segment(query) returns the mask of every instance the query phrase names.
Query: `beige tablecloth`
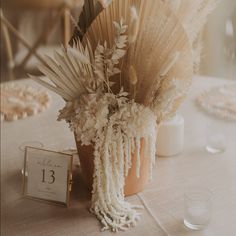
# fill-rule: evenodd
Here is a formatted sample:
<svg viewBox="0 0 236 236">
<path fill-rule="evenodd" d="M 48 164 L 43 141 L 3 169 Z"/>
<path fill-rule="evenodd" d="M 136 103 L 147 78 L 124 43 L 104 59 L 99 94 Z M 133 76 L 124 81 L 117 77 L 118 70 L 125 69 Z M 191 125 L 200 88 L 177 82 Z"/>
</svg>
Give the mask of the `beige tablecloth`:
<svg viewBox="0 0 236 236">
<path fill-rule="evenodd" d="M 205 151 L 205 126 L 209 117 L 198 110 L 194 103 L 194 97 L 206 88 L 217 85 L 231 82 L 226 80 L 196 76 L 193 80 L 193 85 L 187 99 L 180 109 L 185 119 L 185 146 L 182 154 L 174 157 L 166 158 L 157 158 L 157 163 L 154 172 L 153 180 L 142 193 L 128 198 L 128 201 L 138 204 L 145 204 L 145 208 L 142 212 L 142 218 L 138 225 L 128 231 L 119 233 L 116 235 L 138 235 L 153 236 L 166 235 L 183 236 L 188 235 L 231 236 L 236 235 L 236 123 L 222 122 L 222 126 L 227 130 L 229 140 L 227 149 L 223 154 L 211 155 Z M 75 146 L 73 136 L 64 122 L 56 122 L 57 112 L 63 105 L 63 101 L 56 95 L 51 93 L 52 99 L 50 108 L 43 113 L 27 119 L 9 123 L 5 122 L 1 123 L 1 214 L 2 218 L 1 235 L 6 236 L 79 236 L 115 235 L 109 232 L 100 233 L 100 226 L 95 217 L 88 212 L 89 204 L 89 194 L 85 189 L 76 166 L 74 173 L 74 182 L 71 197 L 71 205 L 69 209 L 22 198 L 22 181 L 21 170 L 23 163 L 23 154 L 18 148 L 24 141 L 38 141 L 43 143 L 45 148 L 59 151 Z M 204 231 L 191 231 L 184 227 L 182 222 L 183 212 L 183 194 L 188 187 L 206 187 L 214 191 L 212 219 L 209 226 Z M 35 86 L 39 86 L 30 80 L 18 82 Z"/>
</svg>

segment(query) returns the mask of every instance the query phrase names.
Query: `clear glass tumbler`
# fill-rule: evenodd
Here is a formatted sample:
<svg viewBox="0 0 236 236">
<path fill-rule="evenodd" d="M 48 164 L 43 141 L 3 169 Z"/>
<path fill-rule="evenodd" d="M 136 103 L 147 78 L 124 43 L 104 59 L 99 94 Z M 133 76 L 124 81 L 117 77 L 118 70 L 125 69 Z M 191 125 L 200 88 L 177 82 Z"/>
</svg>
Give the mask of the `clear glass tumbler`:
<svg viewBox="0 0 236 236">
<path fill-rule="evenodd" d="M 226 150 L 227 142 L 227 127 L 226 123 L 212 119 L 212 120 L 209 121 L 206 128 L 206 150 L 210 153 L 214 154 L 223 152 Z"/>
<path fill-rule="evenodd" d="M 44 145 L 42 145 L 44 144 L 38 141 L 25 141 L 27 142 L 23 142 L 19 147 L 19 149 L 21 152 L 25 152 L 25 147 L 27 146 L 37 148 L 41 149 L 39 148 L 43 148 Z"/>
<path fill-rule="evenodd" d="M 190 190 L 185 193 L 184 206 L 184 225 L 189 228 L 195 230 L 199 230 L 204 228 L 209 224 L 211 216 L 212 206 L 212 198 L 211 200 L 212 195 L 210 191 L 206 189 L 192 189 L 194 190 Z"/>
</svg>

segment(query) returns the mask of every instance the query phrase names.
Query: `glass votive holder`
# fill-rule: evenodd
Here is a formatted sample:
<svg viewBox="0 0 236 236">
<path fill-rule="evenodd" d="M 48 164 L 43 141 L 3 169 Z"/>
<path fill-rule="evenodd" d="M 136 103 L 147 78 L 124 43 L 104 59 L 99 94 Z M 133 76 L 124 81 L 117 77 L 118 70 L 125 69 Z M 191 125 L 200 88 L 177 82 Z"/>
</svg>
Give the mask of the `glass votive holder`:
<svg viewBox="0 0 236 236">
<path fill-rule="evenodd" d="M 43 143 L 42 143 L 38 141 L 25 141 L 27 142 L 23 142 L 19 147 L 19 149 L 21 152 L 25 152 L 25 147 L 29 146 L 30 147 L 39 148 L 39 149 L 44 147 Z"/>
<path fill-rule="evenodd" d="M 214 154 L 223 152 L 226 150 L 227 142 L 227 131 L 226 124 L 225 124 L 221 121 L 213 120 L 213 119 L 209 121 L 206 128 L 206 150 L 210 153 Z"/>
<path fill-rule="evenodd" d="M 209 224 L 211 216 L 212 206 L 212 194 L 209 190 L 205 189 L 194 189 L 187 191 L 184 196 L 184 225 L 189 228 L 195 230 L 199 230 L 203 229 Z"/>
</svg>

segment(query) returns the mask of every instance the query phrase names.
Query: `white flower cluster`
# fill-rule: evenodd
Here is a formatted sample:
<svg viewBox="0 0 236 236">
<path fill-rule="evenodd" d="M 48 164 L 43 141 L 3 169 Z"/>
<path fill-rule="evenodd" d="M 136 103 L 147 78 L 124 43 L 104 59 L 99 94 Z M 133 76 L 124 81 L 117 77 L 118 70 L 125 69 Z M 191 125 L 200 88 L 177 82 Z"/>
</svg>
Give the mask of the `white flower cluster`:
<svg viewBox="0 0 236 236">
<path fill-rule="evenodd" d="M 149 108 L 137 103 L 132 100 L 128 100 L 126 92 L 121 91 L 120 93 L 116 95 L 111 93 L 101 94 L 88 94 L 82 95 L 79 101 L 75 100 L 74 102 L 67 102 L 66 106 L 60 111 L 59 120 L 63 119 L 67 120 L 70 124 L 72 131 L 76 132 L 79 139 L 78 141 L 81 141 L 82 145 L 88 145 L 92 144 L 96 141 L 97 133 L 105 128 L 110 123 L 112 123 L 114 127 L 118 126 L 128 135 L 134 137 L 138 135 L 145 136 L 145 133 L 148 129 L 147 125 L 148 125 L 145 121 L 151 117 L 152 117 L 155 121 L 156 117 Z"/>
<path fill-rule="evenodd" d="M 70 124 L 71 129 L 76 133 L 77 139 L 84 145 L 94 144 L 94 174 L 91 210 L 100 220 L 104 227 L 103 229 L 110 229 L 113 231 L 124 230 L 131 226 L 135 225 L 139 217 L 139 213 L 135 210 L 136 207 L 124 201 L 124 190 L 125 178 L 128 174 L 128 172 L 132 165 L 132 159 L 133 155 L 137 150 L 136 174 L 138 178 L 140 175 L 140 167 L 141 163 L 140 158 L 141 140 L 144 139 L 144 158 L 149 158 L 150 168 L 150 178 L 152 168 L 155 161 L 156 129 L 156 117 L 150 109 L 127 98 L 127 93 L 122 91 L 116 95 L 110 93 L 102 94 L 91 94 L 83 95 L 80 100 L 73 103 L 67 103 L 66 107 L 62 110 L 59 119 L 66 119 Z"/>
</svg>

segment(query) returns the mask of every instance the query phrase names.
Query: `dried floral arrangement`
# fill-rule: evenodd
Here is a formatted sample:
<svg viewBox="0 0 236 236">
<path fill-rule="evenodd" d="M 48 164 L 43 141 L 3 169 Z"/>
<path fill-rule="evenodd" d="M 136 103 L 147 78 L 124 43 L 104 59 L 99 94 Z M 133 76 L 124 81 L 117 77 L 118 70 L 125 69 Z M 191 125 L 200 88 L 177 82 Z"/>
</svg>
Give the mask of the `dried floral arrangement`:
<svg viewBox="0 0 236 236">
<path fill-rule="evenodd" d="M 124 230 L 136 224 L 140 214 L 134 206 L 125 201 L 124 191 L 125 179 L 132 165 L 132 156 L 137 150 L 136 175 L 140 177 L 140 154 L 141 140 L 144 140 L 145 158 L 149 159 L 149 172 L 151 178 L 153 166 L 155 162 L 155 154 L 157 126 L 163 119 L 175 112 L 178 106 L 185 96 L 191 83 L 192 73 L 192 63 L 191 46 L 184 29 L 170 9 L 169 4 L 159 0 L 152 1 L 136 0 L 113 0 L 110 5 L 95 17 L 85 33 L 81 32 L 82 40 L 73 38 L 71 47 L 63 48 L 55 54 L 54 58 L 45 57 L 45 65 L 40 65 L 39 70 L 50 79 L 51 83 L 39 77 L 31 76 L 30 77 L 60 95 L 65 100 L 66 105 L 60 112 L 58 119 L 65 119 L 69 124 L 71 129 L 76 135 L 77 141 L 84 145 L 94 145 L 94 167 L 91 209 L 103 225 L 103 230 L 109 229 L 113 231 Z"/>
</svg>

